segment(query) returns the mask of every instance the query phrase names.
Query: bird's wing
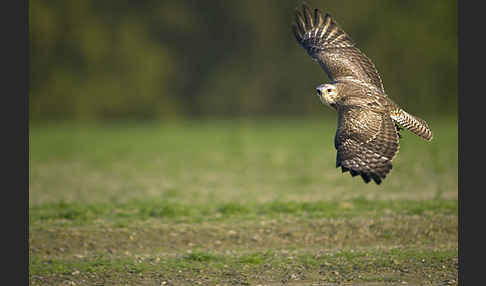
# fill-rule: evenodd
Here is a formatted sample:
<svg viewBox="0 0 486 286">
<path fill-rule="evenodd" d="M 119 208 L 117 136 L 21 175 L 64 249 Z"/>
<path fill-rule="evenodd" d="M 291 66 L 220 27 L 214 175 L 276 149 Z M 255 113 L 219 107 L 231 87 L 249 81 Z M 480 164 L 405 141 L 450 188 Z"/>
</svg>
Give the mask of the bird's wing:
<svg viewBox="0 0 486 286">
<path fill-rule="evenodd" d="M 344 106 L 339 108 L 338 113 L 338 126 L 335 137 L 335 147 L 337 150 L 336 167 L 341 167 L 343 172 L 349 171 L 352 176 L 360 175 L 367 184 L 372 179 L 379 185 L 392 168 L 391 161 L 397 153 L 399 148 L 398 135 L 395 124 L 391 118 L 385 113 L 370 109 L 357 106 Z"/>
<path fill-rule="evenodd" d="M 302 11 L 296 11 L 295 22 L 292 26 L 295 37 L 301 46 L 306 49 L 307 53 L 315 60 L 319 63 L 331 81 L 358 81 L 369 86 L 373 86 L 384 95 L 384 87 L 380 75 L 371 60 L 356 47 L 353 41 L 340 27 L 328 13 L 323 17 L 321 12 L 316 8 L 313 15 L 308 7 L 304 3 Z"/>
</svg>

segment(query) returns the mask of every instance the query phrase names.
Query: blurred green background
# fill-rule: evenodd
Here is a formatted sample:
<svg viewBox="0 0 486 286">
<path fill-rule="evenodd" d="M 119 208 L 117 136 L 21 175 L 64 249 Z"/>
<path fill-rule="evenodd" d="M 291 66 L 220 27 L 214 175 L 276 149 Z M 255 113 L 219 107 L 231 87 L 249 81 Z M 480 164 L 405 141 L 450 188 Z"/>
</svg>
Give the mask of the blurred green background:
<svg viewBox="0 0 486 286">
<path fill-rule="evenodd" d="M 213 117 L 273 115 L 284 116 L 304 116 L 324 113 L 332 117 L 336 114 L 323 111 L 322 106 L 314 95 L 315 86 L 329 80 L 319 66 L 311 60 L 295 40 L 291 31 L 294 10 L 302 1 L 267 0 L 263 1 L 196 1 L 182 0 L 148 1 L 125 1 L 52 0 L 48 1 L 30 1 L 30 122 L 41 122 L 53 120 L 72 120 L 141 119 L 156 120 Z M 357 42 L 360 49 L 371 58 L 380 72 L 388 95 L 412 114 L 425 118 L 435 115 L 457 116 L 457 1 L 407 1 L 371 0 L 367 1 L 307 1 L 308 5 L 330 12 L 347 33 Z"/>
</svg>

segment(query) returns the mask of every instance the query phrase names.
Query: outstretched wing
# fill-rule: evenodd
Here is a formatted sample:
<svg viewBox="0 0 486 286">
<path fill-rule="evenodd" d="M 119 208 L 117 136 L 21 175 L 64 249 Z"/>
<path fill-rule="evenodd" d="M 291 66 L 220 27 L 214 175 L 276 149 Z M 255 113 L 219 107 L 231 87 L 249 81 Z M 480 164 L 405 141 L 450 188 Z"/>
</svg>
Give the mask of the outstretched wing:
<svg viewBox="0 0 486 286">
<path fill-rule="evenodd" d="M 365 84 L 374 86 L 384 95 L 384 90 L 382 81 L 378 72 L 371 60 L 358 49 L 352 40 L 338 25 L 327 12 L 322 18 L 322 13 L 316 8 L 313 15 L 305 3 L 301 12 L 296 10 L 295 22 L 292 27 L 295 37 L 302 47 L 306 49 L 307 53 L 321 65 L 331 81 L 347 81 L 345 80 L 359 81 Z"/>
<path fill-rule="evenodd" d="M 399 148 L 398 135 L 395 124 L 389 116 L 383 113 L 357 106 L 343 106 L 338 111 L 338 127 L 335 137 L 335 147 L 337 150 L 336 167 L 341 167 L 343 172 L 349 171 L 352 176 L 360 175 L 367 184 L 372 179 L 379 185 L 392 168 L 392 160 L 397 153 Z"/>
</svg>

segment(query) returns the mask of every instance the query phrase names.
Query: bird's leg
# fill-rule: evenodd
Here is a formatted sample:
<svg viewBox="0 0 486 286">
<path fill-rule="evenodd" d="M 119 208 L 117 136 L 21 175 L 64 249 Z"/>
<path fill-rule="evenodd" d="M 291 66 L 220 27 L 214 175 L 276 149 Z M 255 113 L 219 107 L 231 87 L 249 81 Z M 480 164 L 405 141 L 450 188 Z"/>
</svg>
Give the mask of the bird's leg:
<svg viewBox="0 0 486 286">
<path fill-rule="evenodd" d="M 394 122 L 397 130 L 397 134 L 400 139 L 402 138 L 401 134 L 398 132 L 400 131 L 404 129 L 404 128 L 399 125 L 397 124 L 399 123 Z"/>
</svg>

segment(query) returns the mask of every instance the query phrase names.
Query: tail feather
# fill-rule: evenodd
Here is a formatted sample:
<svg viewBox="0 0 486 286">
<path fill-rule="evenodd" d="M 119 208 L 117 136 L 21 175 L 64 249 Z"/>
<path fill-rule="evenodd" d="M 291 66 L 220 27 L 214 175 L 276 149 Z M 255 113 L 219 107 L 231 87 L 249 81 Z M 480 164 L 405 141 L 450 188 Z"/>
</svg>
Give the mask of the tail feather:
<svg viewBox="0 0 486 286">
<path fill-rule="evenodd" d="M 392 113 L 392 119 L 396 121 L 401 126 L 407 129 L 418 136 L 428 141 L 432 140 L 433 136 L 432 132 L 428 126 L 425 120 L 419 118 L 415 116 L 409 114 L 403 110 L 400 109 Z"/>
</svg>

